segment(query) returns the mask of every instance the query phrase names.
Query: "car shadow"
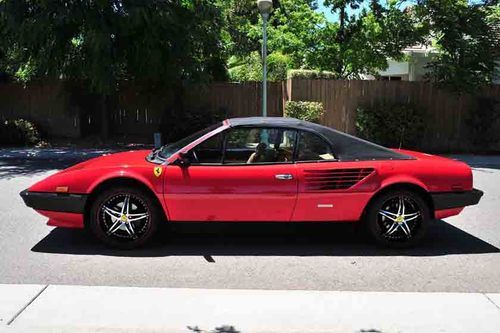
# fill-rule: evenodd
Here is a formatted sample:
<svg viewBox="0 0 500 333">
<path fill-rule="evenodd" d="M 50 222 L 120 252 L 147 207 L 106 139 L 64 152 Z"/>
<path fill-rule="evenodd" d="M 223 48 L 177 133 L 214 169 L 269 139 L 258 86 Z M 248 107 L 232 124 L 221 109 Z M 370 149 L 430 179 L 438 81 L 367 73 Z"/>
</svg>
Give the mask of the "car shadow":
<svg viewBox="0 0 500 333">
<path fill-rule="evenodd" d="M 395 256 L 438 256 L 454 254 L 476 254 L 500 252 L 498 248 L 466 232 L 439 219 L 430 227 L 428 235 L 422 244 L 415 248 L 395 250 L 377 247 L 362 237 L 350 223 L 193 223 L 175 224 L 161 231 L 155 241 L 147 247 L 134 250 L 125 251 L 110 249 L 97 242 L 86 231 L 60 228 L 55 228 L 31 249 L 35 252 L 82 255 L 96 254 L 110 256 L 141 257 L 186 256 L 203 256 L 208 262 L 213 262 L 212 256 Z"/>
<path fill-rule="evenodd" d="M 500 155 L 479 155 L 461 154 L 459 155 L 444 155 L 444 157 L 455 159 L 466 163 L 472 168 L 477 171 L 483 169 L 500 169 Z"/>
<path fill-rule="evenodd" d="M 85 149 L 65 147 L 59 148 L 0 148 L 0 179 L 10 179 L 21 176 L 31 176 L 44 172 L 63 169 L 92 158 L 120 151 L 127 150 L 123 147 L 119 148 L 91 149 Z"/>
</svg>

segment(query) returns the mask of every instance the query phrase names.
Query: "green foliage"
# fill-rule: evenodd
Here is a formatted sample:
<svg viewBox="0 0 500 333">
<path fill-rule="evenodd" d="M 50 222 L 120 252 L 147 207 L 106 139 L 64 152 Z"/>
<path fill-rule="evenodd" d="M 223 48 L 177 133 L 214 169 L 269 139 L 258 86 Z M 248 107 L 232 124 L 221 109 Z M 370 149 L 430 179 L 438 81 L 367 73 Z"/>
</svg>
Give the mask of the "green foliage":
<svg viewBox="0 0 500 333">
<path fill-rule="evenodd" d="M 156 1 L 89 1 L 49 1 L 5 0 L 0 3 L 0 62 L 9 74 L 23 81 L 44 77 L 72 79 L 88 83 L 90 88 L 99 93 L 108 95 L 114 92 L 121 80 L 132 80 L 147 85 L 169 85 L 182 81 L 201 81 L 225 78 L 224 61 L 220 46 L 222 18 L 217 7 L 210 0 Z"/>
<path fill-rule="evenodd" d="M 388 64 L 386 59 L 390 58 L 398 60 L 403 58 L 402 50 L 406 47 L 414 45 L 423 40 L 423 30 L 415 16 L 409 11 L 403 11 L 399 6 L 400 2 L 390 1 L 384 7 L 377 1 L 347 0 L 326 0 L 325 5 L 330 6 L 331 11 L 339 17 L 338 21 L 325 24 L 318 32 L 314 49 L 308 59 L 309 67 L 336 72 L 337 78 L 358 78 L 363 74 L 375 74 L 381 69 L 386 69 Z"/>
<path fill-rule="evenodd" d="M 35 125 L 31 122 L 24 119 L 17 119 L 13 120 L 7 120 L 0 123 L 0 145 L 34 145 L 39 143 L 41 139 L 39 132 Z"/>
<path fill-rule="evenodd" d="M 249 56 L 243 57 L 238 57 L 234 56 L 228 59 L 228 69 L 229 79 L 236 82 L 253 81 L 262 81 L 262 58 L 258 52 L 252 52 Z M 268 65 L 268 81 L 281 81 L 286 79 L 287 72 L 291 65 L 290 58 L 280 52 L 276 52 L 269 54 L 267 59 Z"/>
<path fill-rule="evenodd" d="M 229 58 L 228 63 L 228 72 L 230 81 L 237 82 L 254 81 L 258 81 L 262 80 L 262 65 L 261 58 L 258 52 L 252 52 L 249 56 L 241 57 L 233 56 Z"/>
<path fill-rule="evenodd" d="M 337 77 L 336 73 L 331 72 L 327 71 L 311 70 L 292 70 L 288 71 L 288 78 L 309 79 L 336 79 Z"/>
<path fill-rule="evenodd" d="M 317 123 L 320 121 L 324 114 L 324 109 L 322 103 L 318 102 L 304 101 L 287 101 L 285 107 L 284 116 Z"/>
<path fill-rule="evenodd" d="M 268 28 L 268 46 L 270 54 L 277 51 L 290 56 L 294 67 L 298 68 L 302 65 L 306 53 L 310 52 L 310 46 L 314 44 L 314 36 L 318 26 L 325 22 L 324 16 L 316 10 L 316 1 L 308 0 L 282 0 L 274 2 L 274 9 L 269 19 Z M 219 0 L 219 5 L 222 10 L 224 19 L 226 24 L 224 29 L 226 46 L 229 54 L 243 57 L 255 51 L 260 49 L 262 41 L 262 21 L 254 0 Z"/>
<path fill-rule="evenodd" d="M 494 52 L 498 48 L 499 38 L 491 27 L 498 23 L 498 17 L 494 8 L 499 6 L 470 5 L 467 0 L 424 0 L 417 9 L 422 21 L 428 25 L 429 33 L 434 35 L 436 47 L 440 50 L 437 56 L 428 66 L 430 72 L 427 77 L 431 81 L 456 92 L 473 92 L 485 85 L 490 83 L 494 66 Z"/>
<path fill-rule="evenodd" d="M 357 108 L 356 117 L 356 130 L 358 135 L 363 138 L 388 147 L 396 147 L 413 148 L 418 147 L 422 139 L 424 127 L 423 113 L 421 109 L 411 104 L 391 104 L 384 102 L 380 102 L 370 106 L 362 106 Z"/>
<path fill-rule="evenodd" d="M 470 117 L 466 123 L 468 127 L 471 141 L 476 147 L 481 148 L 487 147 L 500 141 L 500 133 L 496 130 L 498 127 L 497 125 L 500 120 L 500 99 L 490 98 L 478 98 L 476 109 L 472 111 Z"/>
</svg>

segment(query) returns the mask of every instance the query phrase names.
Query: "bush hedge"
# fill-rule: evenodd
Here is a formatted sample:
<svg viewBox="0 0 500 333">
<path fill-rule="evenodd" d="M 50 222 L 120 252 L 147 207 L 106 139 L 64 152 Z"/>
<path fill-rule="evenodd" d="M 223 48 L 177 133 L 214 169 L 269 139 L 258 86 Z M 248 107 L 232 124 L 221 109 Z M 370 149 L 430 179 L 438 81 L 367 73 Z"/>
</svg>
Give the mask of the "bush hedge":
<svg viewBox="0 0 500 333">
<path fill-rule="evenodd" d="M 357 108 L 356 117 L 356 127 L 357 135 L 363 138 L 388 147 L 396 147 L 415 148 L 420 146 L 423 137 L 424 125 L 423 111 L 412 104 L 404 103 L 395 103 L 379 102 L 371 106 L 362 106 Z"/>
<path fill-rule="evenodd" d="M 0 145 L 13 145 L 18 146 L 35 145 L 41 142 L 41 137 L 39 131 L 33 122 L 23 119 L 17 119 L 13 120 L 6 120 L 0 122 Z"/>
<path fill-rule="evenodd" d="M 481 97 L 477 99 L 476 108 L 471 113 L 466 123 L 468 127 L 469 138 L 473 144 L 481 150 L 500 141 L 500 134 L 497 130 L 497 124 L 500 120 L 500 98 L 486 97 Z"/>
<path fill-rule="evenodd" d="M 319 123 L 324 114 L 324 109 L 322 103 L 318 102 L 304 101 L 288 101 L 285 106 L 284 115 L 286 117 L 290 117 L 302 120 Z"/>
<path fill-rule="evenodd" d="M 289 78 L 308 79 L 336 79 L 337 77 L 335 73 L 327 71 L 307 70 L 289 70 L 287 74 L 288 79 Z"/>
</svg>

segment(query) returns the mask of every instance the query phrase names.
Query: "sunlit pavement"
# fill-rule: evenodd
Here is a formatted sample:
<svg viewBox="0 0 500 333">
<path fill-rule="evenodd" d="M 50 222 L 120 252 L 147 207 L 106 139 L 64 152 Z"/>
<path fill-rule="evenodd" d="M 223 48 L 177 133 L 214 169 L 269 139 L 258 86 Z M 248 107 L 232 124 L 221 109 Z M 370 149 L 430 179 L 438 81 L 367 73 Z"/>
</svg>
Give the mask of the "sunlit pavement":
<svg viewBox="0 0 500 333">
<path fill-rule="evenodd" d="M 198 289 L 184 289 L 113 287 L 50 286 L 36 285 L 23 286 L 0 285 L 0 317 L 4 323 L 3 327 L 6 331 L 35 332 L 115 331 L 120 332 L 216 332 L 220 333 L 253 332 L 451 332 L 486 332 L 497 333 L 500 326 L 500 294 L 355 292 L 315 291 L 286 291 Z M 1 300 L 10 300 L 6 306 Z"/>
<path fill-rule="evenodd" d="M 95 151 L 84 154 L 78 150 L 60 155 L 31 156 L 21 151 L 15 156 L 3 155 L 0 149 L 0 283 L 7 284 L 0 287 L 0 330 L 25 332 L 34 329 L 45 332 L 130 331 L 180 332 L 200 330 L 210 332 L 220 328 L 219 332 L 256 332 L 291 331 L 366 332 L 498 332 L 500 279 L 500 157 L 457 156 L 474 166 L 475 186 L 486 192 L 479 205 L 465 209 L 462 215 L 434 223 L 424 244 L 415 249 L 399 251 L 379 249 L 357 238 L 349 226 L 342 225 L 222 224 L 179 226 L 146 249 L 123 252 L 106 249 L 82 231 L 46 227 L 44 218 L 24 206 L 18 193 L 34 182 L 56 171 L 84 159 L 107 152 Z M 130 288 L 84 287 L 80 286 L 117 286 Z M 179 289 L 153 289 L 149 287 L 183 288 Z"/>
</svg>

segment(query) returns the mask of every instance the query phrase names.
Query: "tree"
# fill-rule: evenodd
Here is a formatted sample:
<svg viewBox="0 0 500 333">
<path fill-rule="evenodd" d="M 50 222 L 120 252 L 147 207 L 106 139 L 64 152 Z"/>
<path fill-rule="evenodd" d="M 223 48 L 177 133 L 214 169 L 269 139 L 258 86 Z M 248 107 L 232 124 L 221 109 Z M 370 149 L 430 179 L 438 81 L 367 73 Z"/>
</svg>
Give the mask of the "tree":
<svg viewBox="0 0 500 333">
<path fill-rule="evenodd" d="M 106 101 L 108 97 L 114 94 L 123 80 L 130 80 L 145 87 L 172 86 L 179 90 L 185 82 L 201 82 L 225 77 L 224 61 L 220 46 L 222 19 L 218 9 L 210 0 L 155 0 L 140 2 L 128 0 L 41 0 L 37 1 L 23 0 L 6 0 L 0 3 L 0 33 L 2 38 L 0 42 L 0 62 L 8 73 L 20 80 L 27 81 L 37 78 L 61 78 L 85 83 L 88 88 L 102 96 L 103 136 L 107 133 Z"/>
<path fill-rule="evenodd" d="M 318 28 L 326 22 L 324 15 L 316 11 L 317 7 L 316 1 L 306 0 L 282 0 L 274 2 L 274 8 L 268 23 L 268 45 L 269 79 L 274 80 L 282 80 L 286 78 L 286 71 L 290 69 L 301 68 L 305 66 L 308 55 L 313 49 L 316 39 Z M 225 20 L 223 38 L 229 58 L 228 66 L 230 78 L 237 81 L 252 80 L 260 80 L 262 76 L 262 59 L 259 51 L 262 44 L 262 22 L 254 0 L 220 0 L 219 4 Z"/>
<path fill-rule="evenodd" d="M 360 0 L 327 0 L 324 4 L 330 6 L 331 11 L 339 16 L 338 22 L 328 22 L 319 33 L 318 41 L 309 61 L 311 67 L 335 72 L 339 78 L 356 78 L 363 74 L 376 74 L 378 70 L 387 68 L 387 58 L 398 60 L 404 59 L 403 48 L 414 45 L 423 40 L 423 31 L 416 17 L 410 11 L 401 9 L 402 1 L 389 1 L 386 6 L 382 6 L 377 0 L 366 1 Z"/>
<path fill-rule="evenodd" d="M 362 74 L 375 73 L 387 67 L 387 58 L 400 59 L 404 57 L 402 49 L 423 40 L 421 27 L 416 17 L 409 11 L 404 11 L 400 1 L 389 1 L 387 5 L 382 6 L 378 0 L 329 0 L 323 1 L 339 19 L 333 22 L 327 21 L 323 13 L 317 12 L 317 1 L 303 0 L 275 0 L 275 8 L 270 18 L 268 31 L 269 63 L 269 71 L 271 80 L 281 80 L 286 78 L 286 70 L 303 68 L 334 72 L 338 78 L 357 78 Z M 230 60 L 228 64 L 231 79 L 239 81 L 260 79 L 262 70 L 261 61 L 258 51 L 261 45 L 261 19 L 252 0 L 230 0 L 220 3 L 226 23 L 224 31 L 226 50 Z"/>
<path fill-rule="evenodd" d="M 419 3 L 418 10 L 422 21 L 426 23 L 430 34 L 440 52 L 434 60 L 428 66 L 430 70 L 428 76 L 429 80 L 456 92 L 471 92 L 491 82 L 494 64 L 494 53 L 498 46 L 498 40 L 491 27 L 498 18 L 495 14 L 494 8 L 498 8 L 498 5 L 487 4 L 470 4 L 465 0 L 426 0 Z"/>
</svg>

